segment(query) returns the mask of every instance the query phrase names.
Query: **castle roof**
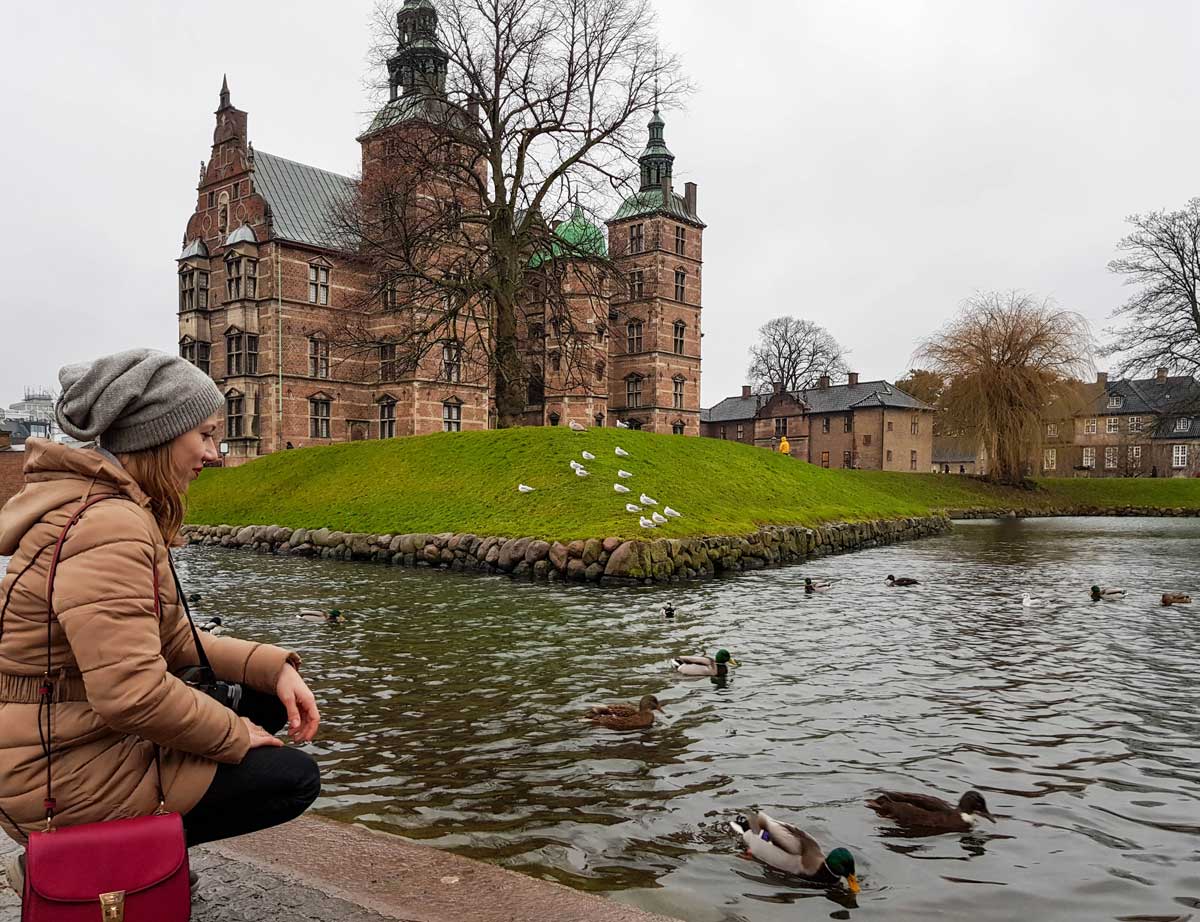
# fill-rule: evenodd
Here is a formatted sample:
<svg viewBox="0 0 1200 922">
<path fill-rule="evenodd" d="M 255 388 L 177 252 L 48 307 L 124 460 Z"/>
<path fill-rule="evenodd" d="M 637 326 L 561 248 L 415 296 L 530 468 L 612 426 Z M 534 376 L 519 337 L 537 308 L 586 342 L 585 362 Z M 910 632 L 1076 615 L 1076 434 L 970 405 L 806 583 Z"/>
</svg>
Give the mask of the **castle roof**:
<svg viewBox="0 0 1200 922">
<path fill-rule="evenodd" d="M 615 221 L 640 216 L 652 215 L 660 212 L 680 220 L 703 226 L 703 223 L 696 214 L 689 212 L 684 197 L 672 191 L 664 204 L 663 188 L 657 187 L 637 192 L 627 197 L 610 221 Z"/>
<path fill-rule="evenodd" d="M 602 258 L 607 257 L 607 246 L 603 231 L 587 218 L 582 208 L 577 205 L 574 209 L 570 219 L 562 222 L 554 229 L 553 235 L 564 243 L 560 245 L 556 242 L 551 245 L 550 259 L 579 257 L 583 258 L 591 256 Z M 536 268 L 547 259 L 545 253 L 535 253 L 529 264 L 531 268 Z"/>
<path fill-rule="evenodd" d="M 257 239 L 253 230 L 248 224 L 243 223 L 230 234 L 225 241 L 225 246 L 230 246 L 239 243 L 258 243 Z"/>
<path fill-rule="evenodd" d="M 193 257 L 208 258 L 208 248 L 201 237 L 196 237 L 186 244 L 177 260 L 185 260 Z"/>
<path fill-rule="evenodd" d="M 790 396 L 805 408 L 805 412 L 811 414 L 835 413 L 876 407 L 898 409 L 933 410 L 930 405 L 908 394 L 885 380 L 878 380 L 788 392 Z M 701 411 L 701 420 L 707 422 L 721 422 L 754 418 L 760 409 L 776 395 L 770 394 L 753 394 L 747 397 L 737 396 L 724 399 L 710 409 Z"/>
<path fill-rule="evenodd" d="M 352 198 L 356 188 L 355 180 L 345 176 L 256 150 L 254 154 L 254 175 L 255 191 L 264 197 L 269 207 L 273 236 L 284 240 L 330 249 L 347 249 L 336 228 L 338 211 Z"/>
</svg>

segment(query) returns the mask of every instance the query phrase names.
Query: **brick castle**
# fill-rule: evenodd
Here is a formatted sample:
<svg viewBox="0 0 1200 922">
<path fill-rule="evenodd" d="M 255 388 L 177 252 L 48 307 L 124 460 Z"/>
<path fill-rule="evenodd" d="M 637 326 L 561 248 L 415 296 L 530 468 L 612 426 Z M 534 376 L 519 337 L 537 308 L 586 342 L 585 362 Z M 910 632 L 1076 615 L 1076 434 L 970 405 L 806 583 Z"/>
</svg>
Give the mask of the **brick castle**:
<svg viewBox="0 0 1200 922">
<path fill-rule="evenodd" d="M 340 243 L 334 216 L 361 181 L 255 149 L 249 139 L 247 113 L 232 105 L 227 81 L 221 88 L 210 157 L 201 167 L 195 211 L 188 221 L 179 262 L 179 353 L 214 377 L 226 397 L 224 437 L 230 465 L 284 448 L 492 427 L 497 419 L 487 361 L 453 338 L 432 346 L 417 365 L 402 372 L 395 358 L 401 330 L 395 314 L 380 313 L 373 329 L 377 344 L 342 350 L 334 334 L 343 312 L 360 310 L 373 295 L 375 276 L 356 251 Z M 672 154 L 665 144 L 663 119 L 655 110 L 640 163 L 640 185 L 607 222 L 607 236 L 578 210 L 554 232 L 575 245 L 589 240 L 612 260 L 622 284 L 580 288 L 568 295 L 572 321 L 564 327 L 526 310 L 518 333 L 520 348 L 534 368 L 522 419 L 528 425 L 623 424 L 662 433 L 700 435 L 702 222 L 697 215 L 695 183 L 674 191 Z M 427 0 L 406 0 L 398 16 L 400 43 L 389 65 L 391 98 L 361 137 L 363 184 L 385 161 L 396 133 L 420 129 L 423 108 L 445 93 L 446 54 L 437 43 L 437 15 Z M 579 349 L 565 338 L 585 339 L 595 358 L 584 381 L 559 368 L 562 353 Z"/>
</svg>

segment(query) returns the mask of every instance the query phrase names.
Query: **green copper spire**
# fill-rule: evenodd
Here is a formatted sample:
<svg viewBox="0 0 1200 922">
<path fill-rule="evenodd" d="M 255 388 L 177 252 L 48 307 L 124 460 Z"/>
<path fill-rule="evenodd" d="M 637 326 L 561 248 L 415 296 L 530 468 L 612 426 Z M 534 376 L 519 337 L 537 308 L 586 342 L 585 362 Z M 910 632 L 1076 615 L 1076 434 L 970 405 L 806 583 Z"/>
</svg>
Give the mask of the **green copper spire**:
<svg viewBox="0 0 1200 922">
<path fill-rule="evenodd" d="M 670 182 L 674 156 L 666 146 L 664 138 L 665 123 L 656 105 L 654 112 L 648 124 L 649 133 L 647 144 L 639 159 L 641 170 L 641 179 L 640 192 L 661 187 L 664 179 Z"/>
</svg>

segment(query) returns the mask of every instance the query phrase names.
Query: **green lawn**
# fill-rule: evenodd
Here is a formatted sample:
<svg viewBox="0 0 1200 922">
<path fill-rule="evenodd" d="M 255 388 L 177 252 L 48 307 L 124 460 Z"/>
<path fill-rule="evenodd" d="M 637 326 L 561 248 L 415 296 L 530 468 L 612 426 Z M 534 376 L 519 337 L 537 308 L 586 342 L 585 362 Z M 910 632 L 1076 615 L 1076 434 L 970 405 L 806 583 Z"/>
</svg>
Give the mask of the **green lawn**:
<svg viewBox="0 0 1200 922">
<path fill-rule="evenodd" d="M 815 525 L 819 523 L 923 515 L 948 509 L 1064 509 L 1074 505 L 1135 505 L 1200 508 L 1200 480 L 1050 480 L 1034 491 L 997 488 L 959 476 L 827 470 L 755 447 L 706 438 L 686 438 L 615 429 L 596 429 L 577 434 L 567 428 L 530 428 L 452 433 L 284 451 L 235 469 L 207 469 L 191 488 L 188 521 L 195 524 L 272 524 L 369 533 L 454 532 L 567 540 L 590 537 L 657 537 L 746 534 L 765 524 Z M 658 531 L 645 531 L 623 506 L 643 492 L 684 514 Z M 632 472 L 629 495 L 612 490 L 618 468 Z M 579 479 L 568 465 L 571 458 L 583 462 L 592 476 Z M 535 487 L 534 493 L 519 493 L 518 482 Z M 631 457 L 616 458 L 615 447 L 622 446 Z M 581 461 L 585 449 L 597 455 L 594 461 Z"/>
</svg>

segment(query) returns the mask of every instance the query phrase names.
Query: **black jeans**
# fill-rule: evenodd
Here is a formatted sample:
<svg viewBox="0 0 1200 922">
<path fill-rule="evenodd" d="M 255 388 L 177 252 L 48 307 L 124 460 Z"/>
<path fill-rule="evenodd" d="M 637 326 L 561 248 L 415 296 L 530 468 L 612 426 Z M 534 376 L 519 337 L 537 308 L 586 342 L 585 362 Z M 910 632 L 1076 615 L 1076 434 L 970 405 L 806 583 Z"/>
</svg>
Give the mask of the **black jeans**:
<svg viewBox="0 0 1200 922">
<path fill-rule="evenodd" d="M 188 846 L 241 835 L 284 823 L 301 815 L 320 794 L 320 770 L 311 755 L 297 748 L 285 746 L 252 748 L 240 764 L 220 764 L 208 789 L 201 799 L 182 819 Z M 237 713 L 250 719 L 275 734 L 287 724 L 286 708 L 275 697 L 246 688 Z"/>
</svg>

